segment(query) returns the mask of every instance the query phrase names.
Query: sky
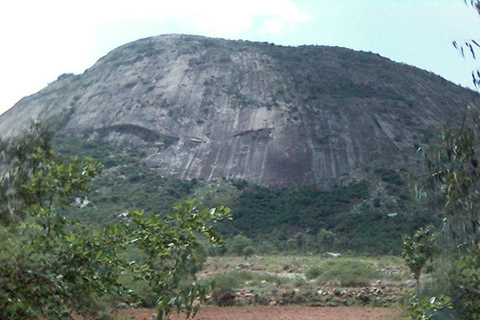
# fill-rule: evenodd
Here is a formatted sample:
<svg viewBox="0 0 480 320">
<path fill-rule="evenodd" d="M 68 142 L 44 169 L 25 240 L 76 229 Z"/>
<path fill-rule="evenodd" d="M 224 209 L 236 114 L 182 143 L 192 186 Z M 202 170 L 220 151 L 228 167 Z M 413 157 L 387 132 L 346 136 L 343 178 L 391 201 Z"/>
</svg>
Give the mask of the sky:
<svg viewBox="0 0 480 320">
<path fill-rule="evenodd" d="M 287 46 L 310 45 L 340 46 L 363 51 L 377 53 L 394 61 L 409 64 L 434 73 L 462 86 L 473 88 L 470 72 L 480 66 L 480 62 L 468 57 L 464 57 L 452 46 L 452 41 L 462 41 L 480 38 L 480 16 L 461 0 L 200 0 L 84 0 L 80 1 L 64 0 L 17 0 L 0 3 L 0 114 L 7 110 L 23 97 L 35 93 L 65 73 L 81 74 L 103 56 L 120 45 L 142 38 L 164 34 L 192 34 L 236 40 L 265 41 Z"/>
</svg>

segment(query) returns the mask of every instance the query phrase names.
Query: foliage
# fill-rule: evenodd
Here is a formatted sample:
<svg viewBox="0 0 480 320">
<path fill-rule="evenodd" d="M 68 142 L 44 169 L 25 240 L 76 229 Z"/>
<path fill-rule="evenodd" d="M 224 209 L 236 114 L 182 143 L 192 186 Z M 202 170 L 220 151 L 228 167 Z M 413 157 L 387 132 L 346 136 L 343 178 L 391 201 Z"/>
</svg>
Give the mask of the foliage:
<svg viewBox="0 0 480 320">
<path fill-rule="evenodd" d="M 54 226 L 57 214 L 54 210 L 55 206 L 63 207 L 67 205 L 67 199 L 75 193 L 89 191 L 91 179 L 102 170 L 100 164 L 91 158 L 85 157 L 81 159 L 73 157 L 68 160 L 56 155 L 51 146 L 51 133 L 39 124 L 34 124 L 30 130 L 18 141 L 0 141 L 0 163 L 3 170 L 0 183 L 0 221 L 5 225 L 21 221 L 26 218 L 28 214 L 45 218 L 49 232 Z"/>
<path fill-rule="evenodd" d="M 431 176 L 431 183 L 439 188 L 445 200 L 446 216 L 453 240 L 456 246 L 471 242 L 478 243 L 480 239 L 480 181 L 477 177 L 480 173 L 480 160 L 477 155 L 478 141 L 478 136 L 480 128 L 480 120 L 478 111 L 468 110 L 465 121 L 460 128 L 445 131 L 440 142 L 432 148 L 426 156 L 427 166 Z"/>
<path fill-rule="evenodd" d="M 408 319 L 415 320 L 434 320 L 434 314 L 439 311 L 446 308 L 451 309 L 451 302 L 449 296 L 440 295 L 436 297 L 419 297 L 413 293 L 409 293 L 408 300 L 407 313 Z"/>
<path fill-rule="evenodd" d="M 321 190 L 311 187 L 307 187 L 272 190 L 250 184 L 242 185 L 238 198 L 232 203 L 227 204 L 232 208 L 234 219 L 233 223 L 222 224 L 219 231 L 225 234 L 242 232 L 246 236 L 255 240 L 259 239 L 262 245 L 269 243 L 279 252 L 319 253 L 325 250 L 350 250 L 357 252 L 376 254 L 401 253 L 401 247 L 396 240 L 413 228 L 417 228 L 434 221 L 435 217 L 425 216 L 416 212 L 414 208 L 407 208 L 403 206 L 403 200 L 398 201 L 397 208 L 384 208 L 378 209 L 368 205 L 369 191 L 369 185 L 364 181 L 343 187 L 339 187 L 332 190 Z M 395 210 L 404 210 L 405 214 L 396 218 L 388 218 L 388 213 Z M 399 186 L 406 190 L 408 186 Z"/>
<path fill-rule="evenodd" d="M 445 224 L 449 237 L 445 233 L 442 249 L 452 257 L 446 278 L 441 274 L 435 275 L 439 287 L 443 287 L 446 292 L 452 299 L 455 310 L 461 319 L 479 319 L 480 314 L 479 299 L 480 280 L 478 267 L 479 263 L 478 254 L 480 239 L 480 186 L 478 176 L 480 174 L 478 152 L 478 138 L 480 131 L 479 111 L 468 109 L 465 119 L 460 128 L 455 128 L 445 131 L 440 142 L 432 148 L 426 156 L 427 164 L 430 173 L 429 184 L 438 190 L 443 196 L 445 204 Z"/>
<path fill-rule="evenodd" d="M 364 286 L 369 284 L 371 280 L 377 273 L 377 269 L 370 263 L 348 258 L 341 258 L 337 259 L 325 260 L 320 266 L 315 266 L 309 269 L 307 273 L 309 278 L 313 279 L 314 278 L 323 283 L 330 281 L 335 281 L 339 282 L 341 286 L 346 287 Z"/>
<path fill-rule="evenodd" d="M 245 257 L 245 259 L 249 259 L 247 258 L 250 257 L 255 253 L 255 248 L 253 246 L 249 245 L 250 246 L 247 246 L 242 249 L 242 253 Z"/>
<path fill-rule="evenodd" d="M 318 248 L 319 252 L 324 252 L 328 250 L 332 250 L 334 245 L 337 240 L 335 233 L 332 232 L 325 229 L 321 229 L 317 234 L 316 239 L 316 244 Z"/>
<path fill-rule="evenodd" d="M 212 298 L 214 303 L 220 306 L 230 305 L 235 303 L 235 292 L 239 289 L 244 287 L 245 285 L 252 286 L 258 285 L 266 283 L 271 283 L 275 286 L 282 284 L 285 280 L 279 278 L 272 275 L 253 272 L 245 270 L 235 270 L 211 276 L 204 280 L 204 284 L 211 289 Z"/>
<path fill-rule="evenodd" d="M 311 280 L 316 278 L 320 276 L 322 274 L 322 270 L 320 267 L 316 266 L 312 267 L 311 267 L 305 271 L 305 276 L 307 280 Z"/>
<path fill-rule="evenodd" d="M 457 309 L 464 319 L 480 319 L 480 248 L 477 246 L 473 246 L 457 257 L 456 257 L 451 266 L 449 272 L 449 276 L 453 290 L 450 293 L 454 301 L 455 309 Z"/>
<path fill-rule="evenodd" d="M 54 146 L 63 155 L 90 155 L 94 157 L 104 165 L 103 175 L 97 177 L 88 198 L 91 204 L 80 208 L 70 208 L 66 214 L 77 218 L 90 225 L 101 227 L 117 219 L 118 215 L 124 212 L 126 208 L 140 208 L 147 213 L 167 212 L 178 202 L 188 198 L 197 198 L 201 203 L 201 199 L 193 193 L 200 183 L 196 179 L 186 180 L 164 177 L 156 172 L 151 170 L 139 161 L 139 154 L 133 149 L 125 149 L 118 147 L 108 146 L 98 141 L 84 141 L 74 136 L 67 135 L 54 137 Z M 207 204 L 213 208 L 216 204 Z"/>
<path fill-rule="evenodd" d="M 209 209 L 196 207 L 196 201 L 186 201 L 175 206 L 176 213 L 165 217 L 157 215 L 144 216 L 143 212 L 135 211 L 128 212 L 131 220 L 121 225 L 121 229 L 128 234 L 127 243 L 145 254 L 146 258 L 142 261 L 130 261 L 130 270 L 143 279 L 147 280 L 158 297 L 157 305 L 159 312 L 158 319 L 167 319 L 174 309 L 184 312 L 189 316 L 197 312 L 199 306 L 195 304 L 196 299 L 205 299 L 206 288 L 196 282 L 196 274 L 199 270 L 200 264 L 199 258 L 195 253 L 202 248 L 202 244 L 197 240 L 199 234 L 214 244 L 221 244 L 221 239 L 206 222 L 224 219 L 229 213 L 229 209 L 224 207 Z"/>
<path fill-rule="evenodd" d="M 208 257 L 201 281 L 207 283 L 210 288 L 214 284 L 207 303 L 248 304 L 271 305 L 299 304 L 313 306 L 330 306 L 334 305 L 351 306 L 391 306 L 399 302 L 403 291 L 402 284 L 408 277 L 408 272 L 400 257 L 386 256 L 372 258 L 356 257 L 333 259 L 324 258 L 318 255 L 310 256 L 295 256 L 275 255 L 263 256 L 255 255 L 246 262 L 243 257 L 236 256 Z M 388 284 L 389 290 L 382 290 L 373 283 L 381 279 L 382 283 Z M 357 274 L 356 281 L 349 281 L 347 273 L 353 270 Z M 307 277 L 310 271 L 316 269 L 316 277 Z M 351 288 L 340 287 L 344 284 L 353 283 Z M 343 269 L 343 282 L 338 275 Z M 329 267 L 336 270 L 335 272 L 328 271 Z M 221 301 L 214 298 L 226 297 Z M 329 279 L 327 275 L 336 275 Z M 333 268 L 329 264 L 336 264 Z M 355 260 L 359 263 L 350 263 Z"/>
<path fill-rule="evenodd" d="M 244 249 L 248 247 L 252 247 L 253 249 L 253 241 L 247 237 L 241 234 L 238 234 L 227 242 L 227 252 L 234 255 L 240 256 L 245 255 L 244 250 Z"/>
<path fill-rule="evenodd" d="M 253 274 L 249 272 L 245 271 L 234 271 L 230 272 L 217 275 L 211 277 L 205 282 L 211 289 L 212 298 L 214 303 L 220 306 L 230 305 L 234 303 L 235 291 L 245 284 L 245 282 L 253 278 Z"/>
<path fill-rule="evenodd" d="M 108 294 L 135 294 L 124 287 L 119 279 L 121 274 L 129 274 L 147 281 L 158 296 L 159 319 L 165 319 L 175 309 L 186 312 L 188 316 L 196 312 L 195 300 L 204 296 L 205 289 L 195 283 L 195 276 L 201 261 L 196 253 L 201 246 L 200 239 L 205 239 L 214 244 L 221 244 L 220 238 L 212 229 L 211 222 L 230 217 L 228 208 L 207 209 L 196 206 L 195 201 L 186 201 L 175 206 L 175 213 L 167 216 L 155 215 L 145 215 L 140 211 L 129 211 L 127 220 L 110 224 L 102 228 L 94 229 L 64 215 L 65 209 L 70 204 L 72 196 L 80 195 L 90 190 L 90 183 L 100 171 L 101 165 L 91 158 L 63 157 L 52 150 L 50 141 L 51 134 L 37 124 L 18 141 L 1 141 L 0 148 L 3 172 L 1 181 L 0 252 L 0 319 L 66 319 L 75 314 L 95 317 L 100 309 L 99 298 Z M 132 251 L 139 252 L 143 259 L 134 261 L 128 259 Z"/>
<path fill-rule="evenodd" d="M 19 319 L 45 317 L 51 319 L 69 318 L 73 310 L 81 314 L 88 314 L 95 311 L 95 298 L 117 288 L 116 274 L 106 271 L 115 268 L 115 252 L 104 246 L 102 242 L 106 239 L 103 233 L 94 234 L 66 219 L 61 214 L 60 209 L 68 204 L 68 198 L 75 193 L 88 191 L 91 180 L 100 171 L 100 165 L 91 158 L 79 158 L 63 159 L 51 150 L 50 140 L 51 134 L 36 124 L 20 141 L 1 141 L 2 165 L 4 169 L 1 181 L 2 210 L 0 236 L 0 318 Z"/>
<path fill-rule="evenodd" d="M 409 268 L 418 284 L 419 284 L 421 275 L 424 268 L 428 261 L 432 261 L 434 255 L 437 250 L 436 241 L 435 243 L 436 235 L 433 230 L 433 226 L 429 225 L 416 231 L 412 237 L 405 235 L 403 239 L 404 250 L 402 255 L 406 264 Z"/>
<path fill-rule="evenodd" d="M 226 221 L 217 225 L 216 230 L 227 239 L 240 233 L 253 240 L 256 253 L 269 254 L 281 252 L 315 254 L 326 250 L 349 251 L 365 254 L 401 254 L 401 243 L 396 240 L 412 230 L 438 221 L 424 207 L 411 201 L 404 171 L 376 168 L 367 180 L 327 190 L 323 190 L 309 186 L 293 188 L 271 189 L 255 185 L 242 180 L 224 179 L 208 183 L 197 179 L 185 180 L 162 176 L 142 163 L 143 155 L 134 148 L 124 148 L 108 146 L 100 140 L 84 141 L 77 137 L 66 135 L 55 137 L 55 146 L 64 154 L 95 155 L 104 165 L 104 174 L 98 178 L 88 199 L 91 204 L 84 207 L 69 209 L 67 215 L 99 227 L 111 223 L 127 208 L 141 208 L 148 214 L 168 211 L 174 204 L 183 199 L 193 197 L 206 206 L 214 207 L 221 204 L 232 208 L 233 221 Z M 374 193 L 380 180 L 387 190 L 382 194 Z M 320 239 L 322 231 L 334 233 L 334 239 L 324 232 L 326 238 Z M 399 216 L 391 218 L 387 215 L 397 211 Z M 221 254 L 221 250 L 208 250 L 212 254 Z M 371 200 L 372 196 L 378 199 L 376 206 Z"/>
<path fill-rule="evenodd" d="M 453 46 L 460 52 L 463 57 L 466 55 L 471 55 L 472 58 L 475 59 L 477 58 L 477 52 L 480 47 L 480 41 L 472 39 L 468 40 L 462 41 L 453 41 Z M 476 0 L 463 0 L 465 4 L 472 6 L 476 10 L 479 15 L 480 13 L 480 1 Z M 480 70 L 472 71 L 472 81 L 477 89 L 480 82 Z"/>
</svg>

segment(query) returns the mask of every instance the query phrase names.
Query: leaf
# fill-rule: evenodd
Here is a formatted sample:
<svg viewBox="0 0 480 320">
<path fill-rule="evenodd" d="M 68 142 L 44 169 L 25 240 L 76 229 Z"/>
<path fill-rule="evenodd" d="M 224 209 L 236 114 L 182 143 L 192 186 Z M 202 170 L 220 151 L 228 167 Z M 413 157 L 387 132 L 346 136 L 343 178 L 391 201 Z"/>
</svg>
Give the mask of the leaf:
<svg viewBox="0 0 480 320">
<path fill-rule="evenodd" d="M 475 51 L 474 50 L 471 44 L 468 44 L 468 46 L 471 52 L 473 58 L 476 59 Z"/>
</svg>

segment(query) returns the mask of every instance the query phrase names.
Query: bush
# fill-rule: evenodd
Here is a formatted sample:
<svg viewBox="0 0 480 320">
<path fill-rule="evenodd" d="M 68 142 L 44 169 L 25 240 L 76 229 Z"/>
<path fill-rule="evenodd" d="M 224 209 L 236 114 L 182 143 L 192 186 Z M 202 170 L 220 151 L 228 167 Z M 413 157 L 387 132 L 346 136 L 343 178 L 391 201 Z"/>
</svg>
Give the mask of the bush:
<svg viewBox="0 0 480 320">
<path fill-rule="evenodd" d="M 244 249 L 248 247 L 252 247 L 253 249 L 253 241 L 244 235 L 239 234 L 227 241 L 227 253 L 239 256 L 246 255 L 243 251 Z"/>
<path fill-rule="evenodd" d="M 248 259 L 248 257 L 251 257 L 255 252 L 255 248 L 252 246 L 247 246 L 242 249 L 242 252 L 246 259 Z"/>
<path fill-rule="evenodd" d="M 246 281 L 247 281 L 253 278 L 253 274 L 249 272 L 245 271 L 233 271 L 227 273 L 215 275 L 208 280 L 208 283 L 212 290 L 211 294 L 213 302 L 218 306 L 222 306 L 233 305 L 235 302 L 235 291 L 244 285 Z"/>
<path fill-rule="evenodd" d="M 212 299 L 216 305 L 221 306 L 230 306 L 235 304 L 235 292 L 233 289 L 229 288 L 215 288 L 212 293 Z"/>
<path fill-rule="evenodd" d="M 458 258 L 454 260 L 448 273 L 450 284 L 451 282 L 452 287 L 449 294 L 452 296 L 455 308 L 461 314 L 463 319 L 473 320 L 480 319 L 480 248 L 474 246 L 474 248 L 465 253 Z"/>
<path fill-rule="evenodd" d="M 436 297 L 419 297 L 411 292 L 407 298 L 407 312 L 408 319 L 415 320 L 433 320 L 436 314 L 444 309 L 451 309 L 451 305 L 450 298 L 446 296 L 441 295 Z"/>
<path fill-rule="evenodd" d="M 376 274 L 376 269 L 372 264 L 365 262 L 349 259 L 338 259 L 326 261 L 319 268 L 320 274 L 316 277 L 320 282 L 325 283 L 329 281 L 338 281 L 341 286 L 347 287 L 364 286 L 369 285 L 371 280 Z"/>
<path fill-rule="evenodd" d="M 305 275 L 305 276 L 308 280 L 315 279 L 320 276 L 321 272 L 322 274 L 322 270 L 320 267 L 314 266 L 316 267 L 312 267 L 306 270 Z"/>
</svg>

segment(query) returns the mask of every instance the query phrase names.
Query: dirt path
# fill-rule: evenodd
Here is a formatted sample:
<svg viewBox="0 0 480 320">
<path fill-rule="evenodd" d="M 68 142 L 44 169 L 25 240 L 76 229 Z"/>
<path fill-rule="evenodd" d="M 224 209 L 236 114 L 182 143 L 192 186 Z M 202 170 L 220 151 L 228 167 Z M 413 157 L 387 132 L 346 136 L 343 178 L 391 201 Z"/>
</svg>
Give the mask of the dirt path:
<svg viewBox="0 0 480 320">
<path fill-rule="evenodd" d="M 402 313 L 401 309 L 387 308 L 343 307 L 246 307 L 218 307 L 206 306 L 201 308 L 200 313 L 192 320 L 293 320 L 291 319 L 299 320 L 360 320 L 402 320 Z M 149 309 L 141 309 L 139 310 L 127 310 L 122 313 L 123 316 L 134 316 L 134 320 L 153 320 L 152 314 L 155 314 L 155 310 Z M 179 316 L 175 314 L 171 316 L 171 320 L 182 320 L 187 318 L 183 315 Z"/>
</svg>

